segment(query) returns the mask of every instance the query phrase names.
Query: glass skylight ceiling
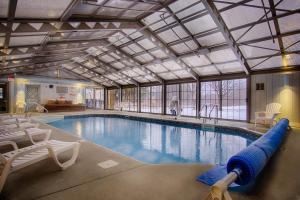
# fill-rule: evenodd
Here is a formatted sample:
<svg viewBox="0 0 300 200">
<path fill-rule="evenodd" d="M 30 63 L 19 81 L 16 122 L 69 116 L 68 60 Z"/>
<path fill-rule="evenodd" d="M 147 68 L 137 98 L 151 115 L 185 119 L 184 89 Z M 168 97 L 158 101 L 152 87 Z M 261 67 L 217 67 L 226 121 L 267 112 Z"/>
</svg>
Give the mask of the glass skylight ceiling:
<svg viewBox="0 0 300 200">
<path fill-rule="evenodd" d="M 166 80 L 183 79 L 198 79 L 202 77 L 238 73 L 242 74 L 262 70 L 279 69 L 291 67 L 299 67 L 300 63 L 299 53 L 300 47 L 300 17 L 299 12 L 300 2 L 292 0 L 274 1 L 274 5 L 269 5 L 269 1 L 264 0 L 264 7 L 261 0 L 238 1 L 226 0 L 219 1 L 199 0 L 138 1 L 122 0 L 111 0 L 83 1 L 79 4 L 73 5 L 71 0 L 18 0 L 14 16 L 8 16 L 9 1 L 3 0 L 0 4 L 0 47 L 1 65 L 6 69 L 0 73 L 26 72 L 27 67 L 32 72 L 33 68 L 37 70 L 47 68 L 61 67 L 94 81 L 103 86 L 115 86 L 153 82 L 162 82 Z M 220 15 L 225 24 L 225 28 L 214 20 Z M 12 22 L 5 19 L 12 18 Z M 212 13 L 215 7 L 217 11 Z"/>
</svg>

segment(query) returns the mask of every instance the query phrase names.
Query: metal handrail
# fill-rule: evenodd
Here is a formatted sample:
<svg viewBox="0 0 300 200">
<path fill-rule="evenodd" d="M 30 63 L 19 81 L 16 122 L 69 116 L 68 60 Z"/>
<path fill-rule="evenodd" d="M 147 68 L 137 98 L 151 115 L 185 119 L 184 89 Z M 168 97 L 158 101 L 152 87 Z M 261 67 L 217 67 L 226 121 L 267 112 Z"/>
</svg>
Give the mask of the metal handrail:
<svg viewBox="0 0 300 200">
<path fill-rule="evenodd" d="M 212 112 L 214 109 L 215 108 L 216 108 L 215 112 L 216 116 L 214 119 L 214 121 L 215 125 L 218 121 L 218 105 L 215 104 L 215 106 L 214 104 L 209 113 L 209 120 L 213 119 L 211 117 Z"/>
<path fill-rule="evenodd" d="M 208 104 L 207 106 L 206 104 L 202 106 L 199 112 L 199 118 L 200 120 L 202 116 L 201 115 L 202 110 L 205 108 L 205 117 L 203 117 L 203 123 L 207 122 L 206 121 L 208 108 Z"/>
<path fill-rule="evenodd" d="M 27 104 L 26 102 L 26 107 L 25 111 L 26 109 L 29 113 L 29 108 L 31 108 L 34 104 L 37 108 L 38 105 L 40 107 L 48 113 L 48 111 L 45 107 L 40 104 L 36 102 L 29 102 Z"/>
</svg>

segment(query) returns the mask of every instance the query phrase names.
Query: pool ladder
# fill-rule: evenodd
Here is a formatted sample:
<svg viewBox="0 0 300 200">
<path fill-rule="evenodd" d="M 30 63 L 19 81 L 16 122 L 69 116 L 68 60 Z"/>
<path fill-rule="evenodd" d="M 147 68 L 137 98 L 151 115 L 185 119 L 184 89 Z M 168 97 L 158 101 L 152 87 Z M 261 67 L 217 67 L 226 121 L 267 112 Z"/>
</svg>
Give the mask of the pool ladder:
<svg viewBox="0 0 300 200">
<path fill-rule="evenodd" d="M 214 124 L 217 124 L 218 122 L 218 118 L 219 106 L 215 104 L 216 105 L 213 105 L 209 112 L 209 115 L 208 112 L 208 105 L 206 104 L 202 106 L 199 112 L 199 119 L 203 118 L 203 123 L 207 123 L 206 122 L 207 119 L 211 120 L 214 119 Z M 204 108 L 205 110 L 205 116 L 201 116 L 201 113 Z M 212 113 L 215 109 L 215 116 L 217 117 L 212 118 Z"/>
</svg>

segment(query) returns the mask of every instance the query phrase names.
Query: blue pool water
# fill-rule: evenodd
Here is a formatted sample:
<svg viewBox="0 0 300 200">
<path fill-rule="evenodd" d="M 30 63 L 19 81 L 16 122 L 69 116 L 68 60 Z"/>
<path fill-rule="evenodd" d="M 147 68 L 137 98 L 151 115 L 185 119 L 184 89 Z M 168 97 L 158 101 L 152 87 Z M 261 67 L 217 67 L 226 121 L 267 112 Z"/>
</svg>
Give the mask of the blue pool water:
<svg viewBox="0 0 300 200">
<path fill-rule="evenodd" d="M 212 131 L 205 131 L 198 128 L 193 128 L 186 125 L 179 126 L 170 124 L 136 120 L 121 117 L 103 116 L 88 117 L 66 118 L 62 120 L 51 122 L 49 124 L 85 139 L 106 147 L 127 156 L 132 157 L 143 162 L 155 164 L 162 163 L 200 163 L 225 164 L 230 157 L 244 148 L 256 139 L 256 137 L 235 131 L 222 130 Z"/>
</svg>

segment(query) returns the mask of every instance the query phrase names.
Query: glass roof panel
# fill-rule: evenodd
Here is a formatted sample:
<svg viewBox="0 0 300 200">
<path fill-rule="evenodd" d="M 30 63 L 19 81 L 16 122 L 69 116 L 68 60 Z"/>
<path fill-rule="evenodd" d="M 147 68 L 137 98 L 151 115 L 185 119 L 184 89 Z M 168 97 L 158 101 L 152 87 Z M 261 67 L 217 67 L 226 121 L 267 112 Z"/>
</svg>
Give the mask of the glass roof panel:
<svg viewBox="0 0 300 200">
<path fill-rule="evenodd" d="M 225 43 L 226 41 L 222 34 L 223 33 L 218 32 L 218 33 L 211 34 L 207 36 L 198 38 L 197 39 L 202 46 L 213 46 L 213 45 Z"/>
<path fill-rule="evenodd" d="M 238 72 L 242 72 L 243 70 L 239 62 L 230 62 L 232 63 L 218 64 L 216 65 L 219 70 L 223 73 L 230 73 L 230 72 L 234 73 Z"/>
<path fill-rule="evenodd" d="M 242 42 L 250 40 L 264 37 L 269 36 L 271 36 L 267 23 L 262 23 L 256 25 L 240 39 L 239 42 Z M 243 34 L 247 31 L 249 27 L 241 29 L 234 31 L 231 32 L 231 33 L 235 40 L 236 40 Z M 276 32 L 274 27 L 274 23 L 270 23 L 271 29 L 273 34 L 277 33 Z"/>
<path fill-rule="evenodd" d="M 132 70 L 127 70 L 122 72 L 128 76 L 133 77 L 139 76 L 139 74 Z"/>
<path fill-rule="evenodd" d="M 253 69 L 256 70 L 261 69 L 274 68 L 283 66 L 284 62 L 283 64 L 282 57 L 280 56 L 274 56 L 276 57 L 272 57 L 269 59 L 262 58 L 264 59 L 262 59 L 248 60 L 249 65 L 252 67 L 255 66 Z M 258 65 L 257 64 L 259 63 L 262 63 Z M 256 67 L 255 65 L 256 65 L 257 65 Z M 265 62 L 262 62 L 263 61 Z"/>
<path fill-rule="evenodd" d="M 187 1 L 185 0 L 180 0 L 182 1 L 177 1 L 169 6 L 173 11 L 174 12 L 176 12 L 183 9 L 184 8 L 187 8 L 182 11 L 181 11 L 177 13 L 176 14 L 179 19 L 181 19 L 185 17 L 190 16 L 197 13 L 202 10 L 205 9 L 204 5 L 198 1 L 194 0 L 190 1 L 192 0 Z M 181 2 L 181 4 L 185 4 L 184 6 L 182 5 L 179 6 L 175 5 L 177 2 Z M 198 3 L 197 4 L 189 8 L 188 9 L 187 7 L 194 3 Z"/>
<path fill-rule="evenodd" d="M 162 73 L 158 74 L 159 76 L 166 80 L 178 79 L 177 78 L 177 77 L 171 73 L 169 72 L 165 72 L 167 73 Z"/>
<path fill-rule="evenodd" d="M 300 65 L 300 58 L 299 54 L 291 54 L 287 56 L 286 55 L 287 60 L 287 64 L 290 65 Z"/>
<path fill-rule="evenodd" d="M 131 40 L 128 39 L 120 33 L 115 33 L 117 34 L 114 34 L 110 37 L 108 38 L 109 42 L 113 43 L 113 44 L 118 46 L 128 42 Z"/>
<path fill-rule="evenodd" d="M 156 46 L 152 43 L 154 42 L 152 42 L 148 39 L 144 39 L 140 41 L 137 42 L 144 47 L 144 48 L 148 50 L 149 49 L 155 48 Z"/>
<path fill-rule="evenodd" d="M 131 1 L 117 0 L 112 0 L 108 1 L 105 5 L 105 6 L 109 6 L 119 8 L 128 8 L 132 3 Z"/>
<path fill-rule="evenodd" d="M 245 24 L 258 21 L 260 18 L 261 17 L 265 15 L 263 9 L 250 7 L 243 6 L 239 6 L 232 9 L 230 9 L 221 13 L 221 15 L 226 24 L 229 29 Z M 262 6 L 261 3 L 260 6 Z"/>
<path fill-rule="evenodd" d="M 217 27 L 210 15 L 205 15 L 205 16 L 193 20 L 184 24 L 187 28 L 192 34 L 195 34 L 209 30 Z M 201 26 L 198 25 L 201 24 Z"/>
<path fill-rule="evenodd" d="M 134 77 L 134 81 L 135 80 L 142 83 L 149 82 L 148 80 L 141 76 L 139 77 Z"/>
<path fill-rule="evenodd" d="M 196 67 L 200 66 L 207 65 L 211 64 L 207 58 L 205 57 L 207 56 L 202 55 L 198 56 L 194 55 L 192 56 L 183 58 L 184 62 L 188 64 L 192 67 Z"/>
<path fill-rule="evenodd" d="M 72 0 L 63 0 L 65 1 L 59 0 L 22 0 L 18 2 L 15 16 L 18 18 L 60 18 L 63 13 L 69 5 L 70 4 Z"/>
<path fill-rule="evenodd" d="M 92 14 L 95 10 L 96 12 L 97 6 L 90 5 L 86 4 L 81 4 L 74 9 L 74 14 L 80 14 L 87 15 Z"/>
<path fill-rule="evenodd" d="M 288 32 L 290 31 L 299 30 L 300 28 L 300 18 L 299 14 L 300 13 L 289 16 L 281 18 L 278 19 L 279 24 L 281 32 L 282 33 Z"/>
<path fill-rule="evenodd" d="M 153 60 L 153 57 L 148 54 L 143 54 L 139 56 L 136 56 L 135 58 L 144 63 L 147 63 Z"/>
<path fill-rule="evenodd" d="M 97 15 L 106 16 L 118 16 L 122 10 L 113 8 L 106 8 L 104 7 L 100 9 L 97 13 Z"/>
<path fill-rule="evenodd" d="M 291 10 L 295 10 L 300 8 L 300 1 L 294 0 L 285 0 L 287 1 L 282 1 L 276 8 L 280 9 Z"/>
<path fill-rule="evenodd" d="M 0 17 L 4 17 L 3 18 L 7 17 L 8 11 L 8 4 L 9 0 L 1 0 L 0 5 Z"/>
<path fill-rule="evenodd" d="M 212 62 L 216 63 L 220 62 L 224 62 L 228 61 L 235 60 L 237 59 L 235 55 L 231 49 L 223 49 L 225 50 L 221 50 L 209 53 L 208 55 L 209 57 L 212 61 Z"/>
<path fill-rule="evenodd" d="M 154 24 L 149 27 L 153 30 L 155 30 L 162 27 L 166 25 L 167 24 L 165 23 L 170 24 L 176 21 L 173 17 L 168 17 L 171 15 L 167 13 L 165 15 L 164 13 L 164 18 L 161 17 L 162 13 L 163 12 L 157 12 L 147 17 L 142 20 L 144 23 L 148 25 L 154 23 Z M 159 10 L 162 11 L 166 11 L 164 10 Z"/>
<path fill-rule="evenodd" d="M 114 61 L 115 59 L 112 57 L 108 55 L 104 55 L 100 57 L 99 58 L 105 62 L 109 63 L 110 62 Z"/>
<path fill-rule="evenodd" d="M 154 50 L 156 51 L 152 51 L 151 54 L 155 56 L 155 57 L 161 59 L 169 57 L 168 56 L 164 51 L 160 50 Z"/>
<path fill-rule="evenodd" d="M 41 43 L 44 39 L 46 37 L 42 36 L 25 36 L 23 37 L 11 37 L 10 40 L 9 46 L 15 46 L 24 45 L 41 44 Z"/>
<path fill-rule="evenodd" d="M 165 67 L 159 64 L 155 64 L 153 65 L 149 65 L 145 67 L 147 68 L 153 72 L 156 73 L 166 72 L 167 70 Z"/>
<path fill-rule="evenodd" d="M 192 51 L 197 49 L 198 47 L 195 43 L 194 41 L 189 41 L 181 43 L 180 43 L 176 45 L 171 46 L 171 48 L 177 52 L 178 54 L 182 54 L 183 53 Z"/>
<path fill-rule="evenodd" d="M 111 64 L 116 68 L 121 69 L 125 67 L 126 67 L 123 63 L 117 62 Z"/>
<path fill-rule="evenodd" d="M 170 60 L 172 61 L 167 61 L 162 63 L 162 65 L 166 67 L 167 69 L 172 70 L 176 70 L 181 69 L 181 67 L 177 62 Z"/>
<path fill-rule="evenodd" d="M 140 75 L 145 75 L 146 73 L 142 70 L 139 68 L 135 68 L 132 70 Z"/>
<path fill-rule="evenodd" d="M 285 37 L 283 37 L 283 39 L 284 49 L 285 47 L 287 51 L 293 51 L 300 50 L 300 34 L 296 34 L 298 35 L 293 35 Z"/>
<path fill-rule="evenodd" d="M 134 39 L 139 38 L 139 37 L 143 36 L 140 32 L 135 29 L 123 29 L 122 32 L 123 32 L 131 38 Z"/>
<path fill-rule="evenodd" d="M 194 68 L 194 69 L 200 76 L 215 75 L 219 74 L 219 73 L 213 65 L 209 65 L 211 66 L 207 66 L 198 68 Z"/>
<path fill-rule="evenodd" d="M 120 49 L 122 49 L 122 50 L 131 55 L 135 54 L 135 52 L 131 49 L 126 46 Z"/>
<path fill-rule="evenodd" d="M 246 58 L 259 56 L 270 55 L 280 52 L 279 49 L 278 40 L 276 39 L 274 44 L 272 40 L 269 40 L 257 43 L 252 43 L 251 46 L 242 45 L 240 48 Z M 257 48 L 260 47 L 262 48 Z"/>
<path fill-rule="evenodd" d="M 136 53 L 142 52 L 144 50 L 142 48 L 135 44 L 131 44 L 127 46 L 129 48 Z"/>
<path fill-rule="evenodd" d="M 190 73 L 185 70 L 179 70 L 171 72 L 173 73 L 179 77 L 180 78 L 187 78 L 192 77 Z"/>
</svg>

